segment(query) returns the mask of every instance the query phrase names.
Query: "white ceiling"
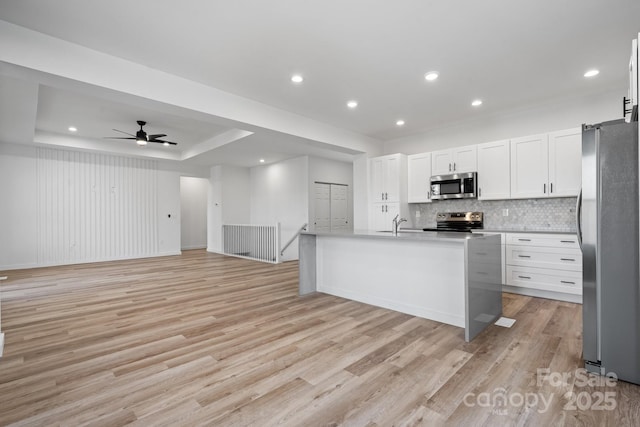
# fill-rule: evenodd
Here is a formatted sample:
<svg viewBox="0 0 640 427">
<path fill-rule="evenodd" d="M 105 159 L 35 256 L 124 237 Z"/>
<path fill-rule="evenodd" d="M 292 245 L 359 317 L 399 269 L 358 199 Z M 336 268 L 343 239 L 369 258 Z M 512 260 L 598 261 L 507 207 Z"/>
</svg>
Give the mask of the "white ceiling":
<svg viewBox="0 0 640 427">
<path fill-rule="evenodd" d="M 224 133 L 229 128 L 215 124 L 173 115 L 157 110 L 135 106 L 121 102 L 116 102 L 87 95 L 41 85 L 38 92 L 37 126 L 39 131 L 61 134 L 69 134 L 68 127 L 73 124 L 78 130 L 73 136 L 89 138 L 122 137 L 128 136 L 113 130 L 117 129 L 134 135 L 139 128 L 137 120 L 147 121 L 144 130 L 149 134 L 167 134 L 166 140 L 179 142 L 179 150 L 186 150 L 214 136 Z M 108 144 L 131 144 L 132 141 L 110 140 Z"/>
<path fill-rule="evenodd" d="M 314 0 L 239 0 L 229 1 L 193 0 L 113 0 L 106 2 L 67 0 L 45 2 L 38 0 L 0 1 L 1 19 L 39 32 L 182 77 L 347 130 L 381 140 L 391 140 L 460 121 L 505 112 L 510 109 L 584 93 L 599 92 L 626 87 L 630 42 L 640 30 L 640 0 L 564 0 L 560 1 L 466 0 L 436 2 L 427 0 Z M 147 120 L 149 133 L 166 133 L 183 151 L 241 126 L 166 112 L 161 108 L 141 107 L 124 98 L 120 102 L 43 86 L 39 90 L 36 129 L 48 133 L 62 133 L 70 123 L 77 123 L 81 137 L 97 139 L 114 134 L 112 128 L 134 133 L 137 120 Z M 272 134 L 257 133 L 217 149 L 218 155 L 204 154 L 193 157 L 198 162 L 240 161 L 247 156 L 259 157 L 258 148 L 281 158 L 314 149 L 317 155 L 329 155 L 336 150 L 310 142 L 299 144 Z M 429 70 L 438 70 L 440 79 L 427 83 L 422 76 Z M 591 68 L 600 68 L 600 76 L 586 80 L 582 73 Z M 298 86 L 290 82 L 291 73 L 301 73 L 306 80 Z M 360 105 L 352 111 L 345 106 L 348 99 L 356 99 Z M 485 101 L 479 109 L 469 106 L 476 97 Z M 401 129 L 394 124 L 400 117 L 407 122 Z M 349 153 L 337 151 L 337 158 Z"/>
</svg>

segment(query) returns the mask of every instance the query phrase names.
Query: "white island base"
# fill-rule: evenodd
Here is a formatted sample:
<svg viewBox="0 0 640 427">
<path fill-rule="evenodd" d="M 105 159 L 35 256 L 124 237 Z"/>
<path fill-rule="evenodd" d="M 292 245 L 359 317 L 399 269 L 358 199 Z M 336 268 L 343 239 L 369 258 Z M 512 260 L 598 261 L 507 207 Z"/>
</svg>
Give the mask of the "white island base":
<svg viewBox="0 0 640 427">
<path fill-rule="evenodd" d="M 355 232 L 350 234 L 306 233 L 300 236 L 300 295 L 317 291 L 465 328 L 465 340 L 469 341 L 502 315 L 500 237 L 474 234 L 448 233 L 402 233 L 396 236 L 389 233 L 367 232 Z"/>
</svg>

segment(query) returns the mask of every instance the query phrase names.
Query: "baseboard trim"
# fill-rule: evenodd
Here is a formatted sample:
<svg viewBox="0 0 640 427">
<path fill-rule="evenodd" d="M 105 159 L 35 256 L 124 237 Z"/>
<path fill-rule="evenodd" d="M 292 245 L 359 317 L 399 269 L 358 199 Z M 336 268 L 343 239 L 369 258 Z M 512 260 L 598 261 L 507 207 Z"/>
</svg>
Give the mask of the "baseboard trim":
<svg viewBox="0 0 640 427">
<path fill-rule="evenodd" d="M 548 291 L 526 288 L 510 286 L 511 285 L 503 285 L 503 292 L 511 293 L 540 298 L 550 299 L 574 303 L 582 304 L 582 295 L 569 294 L 565 293 Z"/>
<path fill-rule="evenodd" d="M 117 261 L 150 258 L 181 255 L 183 251 L 168 251 L 152 254 L 148 254 L 133 256 L 94 259 L 70 261 L 68 262 L 54 263 L 28 264 L 6 265 L 0 265 L 0 271 L 19 270 L 36 268 L 49 267 L 68 265 L 95 263 Z"/>
</svg>

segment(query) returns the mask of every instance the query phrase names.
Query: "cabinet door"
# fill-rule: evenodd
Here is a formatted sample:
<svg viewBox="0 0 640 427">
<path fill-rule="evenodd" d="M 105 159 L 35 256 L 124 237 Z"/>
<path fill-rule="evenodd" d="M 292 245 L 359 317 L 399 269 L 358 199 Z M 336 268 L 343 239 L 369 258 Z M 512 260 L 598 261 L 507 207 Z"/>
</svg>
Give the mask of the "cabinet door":
<svg viewBox="0 0 640 427">
<path fill-rule="evenodd" d="M 484 200 L 510 199 L 510 140 L 502 140 L 478 145 L 478 198 Z"/>
<path fill-rule="evenodd" d="M 408 203 L 427 203 L 431 202 L 430 193 L 431 161 L 431 153 L 422 153 L 408 156 Z"/>
<path fill-rule="evenodd" d="M 371 205 L 371 225 L 370 229 L 374 231 L 392 231 L 392 220 L 399 212 L 399 203 L 376 203 Z"/>
<path fill-rule="evenodd" d="M 451 150 L 444 150 L 442 151 L 437 151 L 432 153 L 432 175 L 444 175 L 453 173 L 452 168 L 452 155 Z"/>
<path fill-rule="evenodd" d="M 384 201 L 384 192 L 385 174 L 385 170 L 386 164 L 385 159 L 381 158 L 375 158 L 370 161 L 370 180 L 371 202 L 380 202 Z"/>
<path fill-rule="evenodd" d="M 393 230 L 393 220 L 397 215 L 400 219 L 400 203 L 390 203 L 386 205 L 385 213 L 387 215 L 385 219 L 386 225 L 385 230 Z"/>
<path fill-rule="evenodd" d="M 452 169 L 454 173 L 471 172 L 477 171 L 477 148 L 476 144 L 471 146 L 468 146 L 452 149 L 452 158 L 453 162 Z"/>
<path fill-rule="evenodd" d="M 560 197 L 577 196 L 580 190 L 581 185 L 582 147 L 582 134 L 580 128 L 549 133 L 549 188 L 548 195 L 551 197 Z"/>
<path fill-rule="evenodd" d="M 401 178 L 400 174 L 401 168 L 401 160 L 399 155 L 394 155 L 386 158 L 385 163 L 384 192 L 385 202 L 396 202 L 400 200 L 400 182 Z"/>
<path fill-rule="evenodd" d="M 511 172 L 511 198 L 535 198 L 546 197 L 549 191 L 548 184 L 548 139 L 547 134 L 542 134 L 525 137 L 512 139 L 510 144 Z"/>
</svg>

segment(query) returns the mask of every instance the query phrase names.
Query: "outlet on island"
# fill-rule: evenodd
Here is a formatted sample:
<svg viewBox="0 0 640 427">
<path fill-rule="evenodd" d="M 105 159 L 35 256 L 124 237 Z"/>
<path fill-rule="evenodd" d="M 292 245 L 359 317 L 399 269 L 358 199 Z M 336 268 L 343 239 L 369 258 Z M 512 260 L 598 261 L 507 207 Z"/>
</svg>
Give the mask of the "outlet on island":
<svg viewBox="0 0 640 427">
<path fill-rule="evenodd" d="M 509 214 L 509 210 L 505 208 L 506 209 L 502 209 L 502 215 L 503 217 L 507 217 Z"/>
</svg>

